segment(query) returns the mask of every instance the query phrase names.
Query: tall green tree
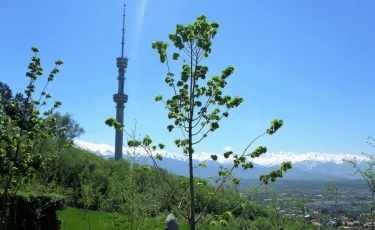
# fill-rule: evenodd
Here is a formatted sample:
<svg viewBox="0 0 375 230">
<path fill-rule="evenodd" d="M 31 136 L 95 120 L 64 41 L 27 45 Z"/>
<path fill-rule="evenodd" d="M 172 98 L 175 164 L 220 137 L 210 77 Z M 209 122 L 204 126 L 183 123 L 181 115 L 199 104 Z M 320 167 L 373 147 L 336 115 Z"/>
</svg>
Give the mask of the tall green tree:
<svg viewBox="0 0 375 230">
<path fill-rule="evenodd" d="M 169 39 L 177 49 L 171 56 L 173 61 L 182 61 L 182 69 L 179 76 L 175 76 L 171 69 L 167 51 L 169 44 L 160 40 L 152 43 L 152 48 L 157 50 L 161 63 L 166 63 L 167 67 L 167 76 L 164 81 L 173 89 L 173 96 L 165 101 L 162 95 L 157 96 L 154 100 L 163 102 L 168 110 L 168 118 L 174 122 L 167 127 L 170 132 L 177 127 L 182 133 L 182 138 L 175 141 L 176 146 L 182 148 L 184 154 L 188 156 L 189 160 L 189 174 L 190 208 L 188 218 L 190 229 L 196 229 L 196 224 L 206 211 L 208 205 L 213 198 L 210 198 L 200 214 L 196 219 L 195 214 L 195 187 L 200 184 L 195 184 L 193 158 L 194 146 L 200 143 L 211 133 L 219 129 L 219 122 L 224 118 L 228 118 L 230 110 L 237 107 L 244 102 L 242 97 L 226 95 L 222 92 L 227 85 L 227 81 L 236 69 L 230 65 L 224 69 L 220 75 L 214 76 L 207 80 L 209 69 L 207 66 L 202 65 L 202 59 L 210 57 L 211 51 L 212 41 L 217 34 L 219 24 L 215 22 L 207 22 L 206 17 L 202 15 L 198 17 L 195 22 L 186 26 L 182 25 L 177 25 L 174 33 L 169 35 Z M 253 164 L 247 161 L 246 157 L 249 156 L 253 158 L 258 157 L 266 152 L 267 148 L 261 146 L 251 153 L 246 153 L 253 141 L 266 134 L 273 135 L 283 124 L 283 120 L 275 120 L 271 123 L 271 127 L 264 133 L 253 140 L 243 153 L 239 155 L 229 151 L 224 153 L 224 158 L 233 158 L 233 168 L 219 170 L 220 182 L 212 196 L 231 178 L 234 184 L 239 184 L 239 179 L 231 176 L 234 169 L 241 166 L 245 169 L 253 168 Z M 268 183 L 269 179 L 273 181 L 278 177 L 282 177 L 282 173 L 291 168 L 291 162 L 281 164 L 281 169 L 273 172 L 267 175 L 262 175 L 260 179 L 264 183 Z M 214 160 L 218 159 L 217 155 L 212 155 L 210 159 Z M 230 211 L 225 213 L 230 215 Z"/>
<path fill-rule="evenodd" d="M 10 88 L 6 83 L 0 82 L 0 104 L 1 104 L 3 108 L 2 112 L 6 113 L 6 108 L 7 108 L 10 102 L 13 98 L 12 90 Z"/>
<path fill-rule="evenodd" d="M 40 108 L 47 105 L 47 100 L 52 96 L 44 90 L 59 71 L 58 66 L 64 63 L 61 60 L 55 61 L 55 66 L 49 74 L 43 89 L 40 95 L 36 95 L 35 90 L 37 81 L 43 74 L 43 69 L 41 66 L 40 59 L 37 55 L 39 50 L 33 46 L 32 50 L 34 53 L 28 66 L 29 71 L 25 74 L 29 79 L 29 83 L 25 91 L 25 96 L 18 94 L 15 98 L 9 97 L 11 94 L 7 88 L 2 85 L 5 90 L 1 92 L 0 119 L 0 161 L 1 181 L 3 190 L 2 197 L 0 220 L 0 230 L 6 229 L 6 219 L 11 195 L 18 189 L 23 182 L 28 182 L 37 169 L 41 166 L 44 160 L 40 152 L 43 141 L 57 134 L 58 130 L 54 127 L 47 126 L 49 122 L 53 122 L 54 117 L 51 117 L 55 109 L 61 105 L 60 101 L 55 102 L 50 109 L 41 114 Z"/>
<path fill-rule="evenodd" d="M 68 140 L 72 140 L 79 137 L 83 134 L 85 133 L 85 131 L 80 125 L 72 116 L 72 114 L 68 113 L 67 113 L 63 115 L 59 112 L 55 112 L 52 116 L 54 118 L 52 124 L 52 126 L 54 126 L 60 130 L 60 132 L 58 135 L 58 137 Z"/>
<path fill-rule="evenodd" d="M 28 129 L 27 124 L 27 120 L 28 120 L 30 116 L 30 115 L 26 113 L 29 111 L 26 107 L 31 105 L 28 101 L 28 99 L 21 93 L 17 93 L 13 96 L 12 90 L 10 88 L 6 83 L 0 82 L 0 103 L 3 107 L 2 111 L 2 115 L 4 116 L 8 116 L 14 118 L 20 114 L 24 114 L 23 118 L 18 120 L 16 124 L 25 130 Z M 13 103 L 17 103 L 18 105 L 17 107 L 13 106 Z"/>
<path fill-rule="evenodd" d="M 227 225 L 226 217 L 231 216 L 233 211 L 242 206 L 238 205 L 232 210 L 228 210 L 221 215 L 212 215 L 207 219 L 203 220 L 207 213 L 207 209 L 214 198 L 229 181 L 239 185 L 240 180 L 233 176 L 233 170 L 241 166 L 244 170 L 255 167 L 246 157 L 256 158 L 267 152 L 267 147 L 260 146 L 251 153 L 247 152 L 255 140 L 267 134 L 272 135 L 283 125 L 283 120 L 275 120 L 271 122 L 271 126 L 262 134 L 253 140 L 244 150 L 241 154 L 236 154 L 230 151 L 224 153 L 224 157 L 233 160 L 233 166 L 229 168 L 222 168 L 218 173 L 217 187 L 206 201 L 206 204 L 197 206 L 196 187 L 208 185 L 207 180 L 194 178 L 194 168 L 193 161 L 194 147 L 205 139 L 213 132 L 217 131 L 221 120 L 228 117 L 230 111 L 244 102 L 243 98 L 236 96 L 225 95 L 223 91 L 227 85 L 227 80 L 236 69 L 231 66 L 226 67 L 220 75 L 208 78 L 209 67 L 202 65 L 202 61 L 210 56 L 212 41 L 217 34 L 219 24 L 215 22 L 207 22 L 206 17 L 202 15 L 193 23 L 188 25 L 177 25 L 174 33 L 169 35 L 169 39 L 176 49 L 171 55 L 167 51 L 169 46 L 167 42 L 159 41 L 152 43 L 152 48 L 158 52 L 161 63 L 167 64 L 167 74 L 165 81 L 172 90 L 173 96 L 165 100 L 162 95 L 157 96 L 154 100 L 163 102 L 168 112 L 168 117 L 172 123 L 166 127 L 170 133 L 177 128 L 181 134 L 181 138 L 174 140 L 175 145 L 182 150 L 189 160 L 189 182 L 181 185 L 186 187 L 186 192 L 176 195 L 182 198 L 178 204 L 181 215 L 187 219 L 191 230 L 202 228 L 216 218 L 221 218 L 220 224 Z M 267 183 L 271 181 L 275 181 L 277 177 L 281 177 L 291 166 L 290 162 L 281 163 L 280 169 L 260 176 L 261 183 Z M 173 61 L 182 61 L 181 71 L 179 75 L 175 75 L 171 69 L 170 56 Z M 136 142 L 147 150 L 156 150 L 156 146 L 150 147 L 151 138 L 147 136 L 142 143 Z M 111 126 L 120 126 L 115 119 L 109 119 L 105 122 Z M 218 160 L 218 155 L 212 155 L 209 160 Z M 161 155 L 156 154 L 156 159 L 162 160 Z M 201 163 L 199 167 L 206 167 L 206 163 Z M 213 226 L 217 223 L 212 221 Z M 171 188 L 174 192 L 178 190 Z M 181 205 L 185 203 L 189 205 Z"/>
<path fill-rule="evenodd" d="M 60 150 L 67 146 L 68 145 L 73 145 L 74 141 L 74 139 L 80 137 L 85 131 L 79 124 L 72 116 L 72 114 L 68 113 L 64 114 L 64 115 L 59 112 L 55 112 L 55 113 L 51 115 L 53 119 L 49 123 L 50 127 L 52 127 L 58 129 L 59 131 L 54 139 L 58 144 L 58 149 Z"/>
</svg>

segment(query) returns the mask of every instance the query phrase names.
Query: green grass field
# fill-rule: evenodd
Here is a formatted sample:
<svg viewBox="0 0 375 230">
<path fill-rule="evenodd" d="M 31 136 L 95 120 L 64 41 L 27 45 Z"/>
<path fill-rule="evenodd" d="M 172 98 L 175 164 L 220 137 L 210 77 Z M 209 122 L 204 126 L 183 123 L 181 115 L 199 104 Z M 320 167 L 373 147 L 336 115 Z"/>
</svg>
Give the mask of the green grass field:
<svg viewBox="0 0 375 230">
<path fill-rule="evenodd" d="M 68 208 L 59 212 L 58 215 L 62 222 L 61 229 L 64 230 L 102 230 L 131 229 L 126 222 L 126 216 L 113 213 L 102 212 L 98 211 L 91 211 L 85 214 L 85 211 L 83 210 L 72 208 Z M 152 225 L 147 228 L 148 230 L 157 229 L 157 230 L 164 229 L 164 221 L 160 219 L 154 219 L 150 220 L 146 220 Z M 180 230 L 188 230 L 188 226 L 180 224 Z"/>
</svg>

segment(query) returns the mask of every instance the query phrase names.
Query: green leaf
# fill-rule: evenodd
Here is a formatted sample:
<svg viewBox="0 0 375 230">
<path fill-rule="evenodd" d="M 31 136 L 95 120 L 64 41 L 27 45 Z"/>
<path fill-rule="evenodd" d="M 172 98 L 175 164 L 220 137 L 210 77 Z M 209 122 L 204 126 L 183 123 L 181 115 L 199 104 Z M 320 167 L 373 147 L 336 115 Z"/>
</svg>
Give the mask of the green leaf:
<svg viewBox="0 0 375 230">
<path fill-rule="evenodd" d="M 160 161 L 162 161 L 162 157 L 163 159 L 162 155 L 158 154 L 156 154 L 156 159 Z"/>
<path fill-rule="evenodd" d="M 147 146 L 151 145 L 152 141 L 150 137 L 151 136 L 146 135 L 143 139 L 142 144 L 145 146 Z"/>
<path fill-rule="evenodd" d="M 259 177 L 260 181 L 267 185 L 270 178 L 269 175 L 263 174 L 262 173 Z"/>
<path fill-rule="evenodd" d="M 292 169 L 292 163 L 290 162 L 283 162 L 280 167 L 281 170 L 285 172 L 287 172 L 287 170 Z"/>
<path fill-rule="evenodd" d="M 248 163 L 242 164 L 243 169 L 245 170 L 249 168 L 253 168 L 255 166 L 250 162 Z"/>
<path fill-rule="evenodd" d="M 155 101 L 157 102 L 163 100 L 163 96 L 161 95 L 159 95 L 155 97 Z"/>
<path fill-rule="evenodd" d="M 31 50 L 36 53 L 40 52 L 38 51 L 40 50 L 36 47 L 32 47 Z"/>
<path fill-rule="evenodd" d="M 271 126 L 268 130 L 267 128 L 267 133 L 270 135 L 272 135 L 279 129 L 283 126 L 283 120 L 280 120 L 276 119 L 272 121 L 271 124 Z"/>
<path fill-rule="evenodd" d="M 225 227 L 229 224 L 228 223 L 226 220 L 221 220 L 219 221 L 220 225 L 221 225 Z"/>
<path fill-rule="evenodd" d="M 237 178 L 232 178 L 232 182 L 236 185 L 239 185 L 240 184 L 240 180 Z"/>
<path fill-rule="evenodd" d="M 229 152 L 225 152 L 224 155 L 224 156 L 226 159 L 229 158 L 230 155 L 234 153 L 231 151 L 227 151 Z"/>
<path fill-rule="evenodd" d="M 55 64 L 58 65 L 58 66 L 63 64 L 64 62 L 62 60 L 59 60 L 55 61 Z"/>
<path fill-rule="evenodd" d="M 262 146 L 259 146 L 258 148 L 253 151 L 250 155 L 252 158 L 258 157 L 267 152 L 267 148 Z"/>
<path fill-rule="evenodd" d="M 173 129 L 175 127 L 172 125 L 168 125 L 167 128 L 170 133 Z"/>
<path fill-rule="evenodd" d="M 198 185 L 200 186 L 207 185 L 207 184 L 206 180 L 202 179 L 198 179 L 197 184 Z"/>
<path fill-rule="evenodd" d="M 136 147 L 140 146 L 141 143 L 139 141 L 135 140 L 129 140 L 127 144 L 128 144 L 129 147 Z"/>
<path fill-rule="evenodd" d="M 173 53 L 173 58 L 172 56 L 173 60 L 177 60 L 179 58 L 179 54 L 177 53 Z"/>
<path fill-rule="evenodd" d="M 211 125 L 211 129 L 209 130 L 213 131 L 219 128 L 219 126 L 218 122 L 212 122 Z"/>
<path fill-rule="evenodd" d="M 152 167 L 146 166 L 142 167 L 147 171 L 151 172 L 152 171 L 151 168 Z"/>
<path fill-rule="evenodd" d="M 123 129 L 123 125 L 116 120 L 117 119 L 111 118 L 109 118 L 105 120 L 105 124 L 110 127 L 114 127 L 117 130 L 121 130 Z"/>
<path fill-rule="evenodd" d="M 205 163 L 200 163 L 199 166 L 205 168 L 207 167 L 207 164 Z"/>
</svg>

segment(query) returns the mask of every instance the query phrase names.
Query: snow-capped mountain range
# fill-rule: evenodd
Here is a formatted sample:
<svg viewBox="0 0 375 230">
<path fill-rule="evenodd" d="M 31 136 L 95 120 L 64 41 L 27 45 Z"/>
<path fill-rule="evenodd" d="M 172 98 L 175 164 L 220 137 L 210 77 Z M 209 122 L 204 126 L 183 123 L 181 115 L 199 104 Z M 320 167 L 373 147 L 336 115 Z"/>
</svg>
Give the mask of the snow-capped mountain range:
<svg viewBox="0 0 375 230">
<path fill-rule="evenodd" d="M 282 153 L 267 153 L 263 155 L 258 158 L 252 160 L 253 163 L 263 166 L 267 166 L 269 167 L 279 165 L 283 162 L 290 161 L 294 164 L 299 163 L 311 163 L 308 168 L 314 168 L 317 164 L 322 163 L 328 163 L 343 164 L 347 160 L 352 160 L 355 158 L 359 161 L 364 161 L 368 159 L 362 156 L 349 154 L 337 154 L 323 153 L 309 152 L 304 154 L 288 153 L 280 152 Z M 106 144 L 96 144 L 79 140 L 76 140 L 75 143 L 77 147 L 81 148 L 102 156 L 113 157 L 115 150 L 114 146 Z M 161 154 L 164 158 L 168 158 L 181 161 L 188 161 L 188 157 L 181 154 L 177 154 L 164 151 L 157 151 L 157 153 Z M 211 160 L 211 155 L 213 155 L 209 153 L 204 152 L 197 154 L 193 154 L 193 159 L 199 161 Z M 217 162 L 224 164 L 233 162 L 233 158 L 226 159 L 222 154 L 217 154 L 218 158 Z M 137 153 L 144 156 L 149 156 L 143 149 L 137 149 Z M 130 150 L 126 147 L 123 148 L 124 155 Z"/>
<path fill-rule="evenodd" d="M 257 176 L 261 173 L 265 173 L 278 167 L 282 162 L 291 161 L 293 164 L 293 169 L 285 175 L 291 179 L 335 179 L 344 178 L 348 179 L 353 178 L 350 174 L 354 172 L 353 166 L 345 162 L 356 159 L 358 163 L 364 167 L 367 158 L 361 155 L 345 154 L 335 154 L 310 152 L 302 154 L 290 153 L 267 153 L 259 157 L 250 160 L 255 166 L 250 173 L 241 169 L 237 169 L 235 173 L 243 178 L 251 178 Z M 216 173 L 220 164 L 227 166 L 233 162 L 233 158 L 226 159 L 222 154 L 217 154 L 219 160 L 215 161 L 211 160 L 211 153 L 201 152 L 203 153 L 193 154 L 193 158 L 196 164 L 206 161 L 208 166 L 206 169 L 197 168 L 196 173 L 197 176 L 205 177 Z M 156 151 L 153 155 L 160 154 L 164 157 L 159 165 L 174 173 L 183 175 L 187 175 L 187 164 L 188 158 L 182 154 L 177 154 L 164 151 Z M 107 144 L 98 144 L 77 140 L 74 142 L 77 147 L 107 158 L 114 157 L 115 147 Z M 132 155 L 132 150 L 125 147 L 123 149 L 124 157 L 128 157 Z M 148 156 L 148 152 L 140 148 L 135 150 L 140 156 Z"/>
</svg>

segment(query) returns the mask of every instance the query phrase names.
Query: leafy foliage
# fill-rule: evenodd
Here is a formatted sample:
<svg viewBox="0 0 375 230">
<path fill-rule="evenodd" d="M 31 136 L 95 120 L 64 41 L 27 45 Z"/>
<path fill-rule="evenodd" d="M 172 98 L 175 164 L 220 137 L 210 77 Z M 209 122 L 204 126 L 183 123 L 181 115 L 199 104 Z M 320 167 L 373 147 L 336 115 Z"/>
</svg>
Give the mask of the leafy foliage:
<svg viewBox="0 0 375 230">
<path fill-rule="evenodd" d="M 12 98 L 10 89 L 2 83 L 1 87 L 0 124 L 0 160 L 1 182 L 4 190 L 2 194 L 2 210 L 0 219 L 3 220 L 7 213 L 9 196 L 16 191 L 23 182 L 27 182 L 31 179 L 35 171 L 43 165 L 43 159 L 40 150 L 44 141 L 56 135 L 58 131 L 55 127 L 47 125 L 55 120 L 51 116 L 56 108 L 60 106 L 62 102 L 56 101 L 50 109 L 41 114 L 40 107 L 47 105 L 47 100 L 52 96 L 45 91 L 47 86 L 59 71 L 58 67 L 64 63 L 61 61 L 55 61 L 55 68 L 51 70 L 46 83 L 40 95 L 36 97 L 35 92 L 37 79 L 43 75 L 43 70 L 40 59 L 37 55 L 39 50 L 33 46 L 32 50 L 34 53 L 28 66 L 29 71 L 25 74 L 29 79 L 29 83 L 25 91 L 25 97 L 18 93 L 15 98 Z M 0 229 L 3 229 L 5 221 L 0 221 Z"/>
<path fill-rule="evenodd" d="M 367 167 L 368 168 L 362 169 L 360 168 L 356 159 L 352 160 L 348 160 L 347 163 L 351 164 L 356 170 L 356 171 L 353 175 L 357 174 L 361 175 L 365 182 L 366 182 L 371 193 L 370 210 L 369 209 L 370 214 L 371 228 L 375 230 L 375 225 L 373 224 L 375 221 L 374 215 L 375 199 L 375 157 L 373 154 L 363 153 L 362 154 L 369 159 L 366 161 Z M 375 148 L 375 139 L 371 137 L 368 137 L 367 144 L 374 148 Z"/>
<path fill-rule="evenodd" d="M 170 133 L 177 127 L 182 133 L 183 139 L 175 139 L 175 145 L 183 150 L 183 153 L 189 157 L 189 177 L 190 205 L 186 206 L 187 210 L 186 215 L 191 229 L 196 229 L 196 225 L 206 213 L 208 205 L 219 190 L 222 185 L 226 183 L 229 178 L 235 185 L 239 185 L 239 179 L 233 176 L 233 169 L 241 165 L 244 169 L 253 168 L 253 164 L 247 161 L 245 151 L 249 148 L 251 144 L 246 148 L 243 154 L 237 155 L 230 151 L 223 154 L 225 158 L 233 157 L 233 167 L 230 169 L 224 169 L 219 171 L 220 180 L 216 190 L 212 194 L 210 198 L 200 214 L 195 219 L 196 207 L 195 187 L 198 185 L 204 185 L 204 182 L 194 183 L 194 172 L 193 161 L 194 145 L 199 143 L 211 133 L 219 129 L 219 123 L 223 118 L 227 118 L 231 109 L 235 108 L 244 102 L 243 98 L 236 96 L 225 95 L 223 91 L 227 85 L 227 80 L 234 73 L 235 68 L 231 66 L 226 67 L 219 76 L 213 76 L 208 80 L 209 68 L 201 64 L 202 58 L 208 58 L 211 53 L 211 49 L 212 41 L 217 34 L 219 24 L 215 22 L 207 22 L 207 18 L 203 15 L 198 17 L 195 22 L 186 26 L 182 25 L 177 25 L 174 33 L 169 35 L 169 39 L 173 44 L 177 51 L 172 53 L 172 60 L 177 61 L 182 60 L 182 69 L 179 76 L 174 74 L 171 69 L 168 57 L 168 43 L 161 41 L 157 41 L 151 44 L 152 49 L 157 50 L 161 63 L 167 63 L 167 74 L 165 81 L 174 93 L 171 98 L 164 100 L 162 95 L 158 95 L 154 100 L 163 102 L 168 112 L 168 118 L 173 122 L 166 127 Z M 267 184 L 269 180 L 275 181 L 277 177 L 282 177 L 283 173 L 291 168 L 291 162 L 282 163 L 280 170 L 273 171 L 269 174 L 260 176 L 261 182 Z M 283 124 L 283 120 L 274 120 L 264 134 L 273 135 Z M 258 157 L 268 150 L 264 147 L 260 147 L 249 155 L 253 158 Z M 209 223 L 213 217 L 199 226 L 198 229 Z M 227 225 L 227 221 L 222 219 L 218 222 L 223 225 Z M 216 155 L 212 155 L 211 160 L 218 160 Z M 204 163 L 199 165 L 201 168 L 207 166 Z M 224 219 L 228 212 L 225 212 L 222 216 Z"/>
<path fill-rule="evenodd" d="M 58 133 L 58 137 L 61 138 L 68 140 L 72 140 L 81 136 L 85 131 L 77 122 L 77 121 L 72 118 L 72 114 L 67 113 L 63 115 L 59 112 L 55 112 L 52 116 L 53 120 L 52 121 L 52 127 L 56 127 L 60 132 Z"/>
</svg>

